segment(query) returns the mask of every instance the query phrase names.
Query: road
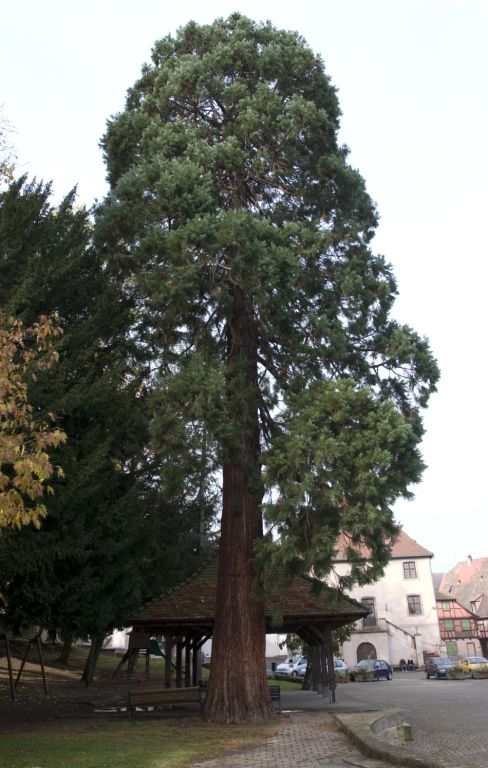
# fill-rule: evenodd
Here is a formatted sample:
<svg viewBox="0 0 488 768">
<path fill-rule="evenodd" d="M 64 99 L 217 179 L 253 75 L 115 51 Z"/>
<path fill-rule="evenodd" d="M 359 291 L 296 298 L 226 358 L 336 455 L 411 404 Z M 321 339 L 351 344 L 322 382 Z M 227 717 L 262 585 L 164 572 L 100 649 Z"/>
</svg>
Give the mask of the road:
<svg viewBox="0 0 488 768">
<path fill-rule="evenodd" d="M 488 768 L 488 679 L 454 681 L 426 679 L 424 673 L 419 672 L 409 673 L 395 673 L 392 681 L 379 681 L 375 683 L 352 683 L 338 687 L 338 703 L 358 701 L 376 708 L 399 707 L 405 714 L 405 720 L 412 725 L 414 738 L 411 749 L 420 756 L 436 758 L 442 757 L 442 762 L 447 766 L 469 766 L 473 768 Z"/>
</svg>

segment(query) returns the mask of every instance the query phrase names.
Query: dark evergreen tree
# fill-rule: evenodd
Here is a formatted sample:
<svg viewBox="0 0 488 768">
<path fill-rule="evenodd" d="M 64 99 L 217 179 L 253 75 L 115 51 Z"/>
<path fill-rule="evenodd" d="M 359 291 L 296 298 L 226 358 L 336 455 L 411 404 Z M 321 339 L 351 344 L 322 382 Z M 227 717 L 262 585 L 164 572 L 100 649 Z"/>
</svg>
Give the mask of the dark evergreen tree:
<svg viewBox="0 0 488 768">
<path fill-rule="evenodd" d="M 347 149 L 337 142 L 340 112 L 336 94 L 320 61 L 298 35 L 235 15 L 203 27 L 193 23 L 156 43 L 151 61 L 128 94 L 125 111 L 110 120 L 103 142 L 111 191 L 98 212 L 97 238 L 125 273 L 127 286 L 136 290 L 141 314 L 140 336 L 156 350 L 159 391 L 153 425 L 154 442 L 166 463 L 162 483 L 173 473 L 172 486 L 192 496 L 205 495 L 217 467 L 222 469 L 222 508 L 219 579 L 211 677 L 203 715 L 209 720 L 229 722 L 272 717 L 264 672 L 265 624 L 260 588 L 269 560 L 324 575 L 328 571 L 340 531 L 349 539 L 355 579 L 374 579 L 388 558 L 388 541 L 397 531 L 390 504 L 420 478 L 422 463 L 417 447 L 422 434 L 420 415 L 439 375 L 426 341 L 389 318 L 397 288 L 390 268 L 370 247 L 378 217 L 360 176 L 347 162 Z M 373 551 L 374 567 L 368 570 L 359 554 L 364 543 Z M 175 478 L 175 457 L 182 457 L 182 472 Z M 263 510 L 269 533 L 263 537 Z"/>
<path fill-rule="evenodd" d="M 91 244 L 91 224 L 86 210 L 76 208 L 73 192 L 55 209 L 50 203 L 50 187 L 21 179 L 0 195 L 0 308 L 28 323 L 42 313 L 57 312 L 63 333 L 57 344 L 59 364 L 38 377 L 29 391 L 36 413 L 54 413 L 69 438 L 54 457 L 64 474 L 54 484 L 54 494 L 47 499 L 48 516 L 39 531 L 32 527 L 0 537 L 0 577 L 7 623 L 19 630 L 23 624 L 36 623 L 60 633 L 65 639 L 91 635 L 95 651 L 107 632 L 124 625 L 128 615 L 163 587 L 184 575 L 196 560 L 199 540 L 198 519 L 195 525 L 186 517 L 183 526 L 181 509 L 165 503 L 156 485 L 157 469 L 154 456 L 148 449 L 147 407 L 148 373 L 143 351 L 137 349 L 130 332 L 135 314 L 133 298 L 129 290 L 122 290 L 114 270 L 104 263 Z"/>
</svg>

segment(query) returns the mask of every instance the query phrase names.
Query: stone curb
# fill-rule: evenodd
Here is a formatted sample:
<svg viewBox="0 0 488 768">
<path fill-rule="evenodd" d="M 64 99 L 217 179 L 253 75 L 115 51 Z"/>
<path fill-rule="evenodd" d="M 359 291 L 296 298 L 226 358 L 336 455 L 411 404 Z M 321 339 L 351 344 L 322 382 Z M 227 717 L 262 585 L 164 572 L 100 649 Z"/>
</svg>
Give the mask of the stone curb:
<svg viewBox="0 0 488 768">
<path fill-rule="evenodd" d="M 394 765 L 412 768 L 444 768 L 443 764 L 438 761 L 416 756 L 406 753 L 406 747 L 399 744 L 389 744 L 381 740 L 376 734 L 385 733 L 394 729 L 398 732 L 399 722 L 401 728 L 405 729 L 401 710 L 332 714 L 333 717 L 339 728 L 363 754 L 376 759 L 386 760 Z"/>
</svg>

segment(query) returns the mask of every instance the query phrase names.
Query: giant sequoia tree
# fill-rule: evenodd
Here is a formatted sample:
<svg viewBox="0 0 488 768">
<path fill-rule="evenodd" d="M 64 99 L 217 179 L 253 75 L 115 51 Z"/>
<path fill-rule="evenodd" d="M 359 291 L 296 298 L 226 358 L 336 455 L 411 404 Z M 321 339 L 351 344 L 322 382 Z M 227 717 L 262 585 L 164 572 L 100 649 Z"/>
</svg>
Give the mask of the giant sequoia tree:
<svg viewBox="0 0 488 768">
<path fill-rule="evenodd" d="M 154 441 L 165 461 L 164 486 L 204 502 L 215 478 L 222 478 L 220 563 L 212 674 L 204 711 L 206 719 L 226 722 L 271 717 L 264 670 L 265 624 L 260 589 L 269 560 L 322 575 L 328 572 L 339 531 L 349 540 L 355 579 L 373 579 L 388 558 L 388 540 L 396 531 L 390 504 L 421 476 L 422 463 L 417 448 L 422 432 L 419 414 L 435 385 L 437 370 L 425 340 L 389 318 L 397 287 L 388 265 L 370 249 L 377 215 L 359 174 L 347 164 L 347 149 L 338 145 L 339 109 L 336 94 L 320 61 L 299 36 L 235 15 L 204 27 L 193 23 L 155 44 L 151 61 L 128 94 L 125 111 L 110 120 L 103 142 L 111 191 L 98 213 L 98 240 L 126 271 L 127 287 L 136 288 L 141 315 L 139 330 L 157 360 L 154 375 L 159 387 L 153 426 Z M 370 546 L 376 566 L 368 569 L 358 553 L 360 543 Z"/>
</svg>

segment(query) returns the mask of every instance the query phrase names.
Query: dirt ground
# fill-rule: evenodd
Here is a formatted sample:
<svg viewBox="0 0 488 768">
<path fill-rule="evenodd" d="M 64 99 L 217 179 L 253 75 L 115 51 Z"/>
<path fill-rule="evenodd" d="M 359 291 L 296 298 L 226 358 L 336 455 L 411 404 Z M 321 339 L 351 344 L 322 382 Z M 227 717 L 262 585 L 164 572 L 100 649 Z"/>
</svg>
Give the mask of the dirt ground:
<svg viewBox="0 0 488 768">
<path fill-rule="evenodd" d="M 42 649 L 44 661 L 48 693 L 44 691 L 41 669 L 36 660 L 37 651 L 32 648 L 15 691 L 15 702 L 12 702 L 9 683 L 7 660 L 4 647 L 0 648 L 0 734 L 25 731 L 54 726 L 59 729 L 64 723 L 72 728 L 77 720 L 85 722 L 92 718 L 109 721 L 125 715 L 121 709 L 125 706 L 129 684 L 126 673 L 121 673 L 112 681 L 113 665 L 110 669 L 99 668 L 93 684 L 88 688 L 80 681 L 83 658 L 79 656 L 65 668 L 57 661 L 60 651 L 59 646 L 43 645 Z M 23 649 L 20 643 L 11 649 L 14 681 L 20 666 Z M 161 686 L 161 680 L 154 679 L 144 682 L 145 687 Z M 129 681 L 132 688 L 140 683 L 138 677 L 141 667 Z"/>
</svg>

